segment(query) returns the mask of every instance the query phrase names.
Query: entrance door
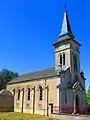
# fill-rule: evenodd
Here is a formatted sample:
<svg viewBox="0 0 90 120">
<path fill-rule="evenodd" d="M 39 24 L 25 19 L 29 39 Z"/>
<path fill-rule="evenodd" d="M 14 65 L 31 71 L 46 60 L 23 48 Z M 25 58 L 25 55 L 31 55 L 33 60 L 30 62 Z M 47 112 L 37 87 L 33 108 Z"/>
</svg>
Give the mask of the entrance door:
<svg viewBox="0 0 90 120">
<path fill-rule="evenodd" d="M 77 94 L 76 97 L 76 113 L 79 113 L 79 98 Z"/>
</svg>

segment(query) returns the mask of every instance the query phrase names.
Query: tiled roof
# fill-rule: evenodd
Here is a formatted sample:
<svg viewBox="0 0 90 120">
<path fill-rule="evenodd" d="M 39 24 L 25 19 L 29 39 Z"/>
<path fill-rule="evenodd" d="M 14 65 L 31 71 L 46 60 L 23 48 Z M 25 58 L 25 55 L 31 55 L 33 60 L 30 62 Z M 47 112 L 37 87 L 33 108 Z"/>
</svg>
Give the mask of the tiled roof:
<svg viewBox="0 0 90 120">
<path fill-rule="evenodd" d="M 29 73 L 21 75 L 18 77 L 14 79 L 9 82 L 8 83 L 8 84 L 12 84 L 17 83 L 31 81 L 38 80 L 43 78 L 47 78 L 57 76 L 56 72 L 54 68 L 50 68 L 42 70 Z"/>
</svg>

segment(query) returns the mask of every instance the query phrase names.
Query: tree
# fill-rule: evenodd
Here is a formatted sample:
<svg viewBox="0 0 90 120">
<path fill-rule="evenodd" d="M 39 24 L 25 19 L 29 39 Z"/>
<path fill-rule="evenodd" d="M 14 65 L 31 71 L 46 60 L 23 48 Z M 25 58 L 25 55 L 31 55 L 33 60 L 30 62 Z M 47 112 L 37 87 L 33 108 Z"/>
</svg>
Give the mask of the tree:
<svg viewBox="0 0 90 120">
<path fill-rule="evenodd" d="M 88 93 L 90 93 L 90 87 L 89 85 L 87 92 Z"/>
<path fill-rule="evenodd" d="M 18 73 L 10 71 L 11 70 L 6 69 L 2 69 L 0 72 L 0 90 L 5 89 L 6 88 L 6 84 L 13 79 L 17 77 L 18 77 Z"/>
<path fill-rule="evenodd" d="M 89 85 L 86 95 L 86 103 L 89 107 L 90 105 L 90 87 Z"/>
</svg>

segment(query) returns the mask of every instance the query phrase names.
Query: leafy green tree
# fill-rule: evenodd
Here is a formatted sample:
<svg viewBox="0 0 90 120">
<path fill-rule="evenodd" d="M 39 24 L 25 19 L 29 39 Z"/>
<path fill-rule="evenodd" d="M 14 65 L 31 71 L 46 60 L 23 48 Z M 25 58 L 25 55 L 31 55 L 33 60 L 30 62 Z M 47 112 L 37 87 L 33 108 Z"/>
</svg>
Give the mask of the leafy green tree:
<svg viewBox="0 0 90 120">
<path fill-rule="evenodd" d="M 10 71 L 11 70 L 6 69 L 2 69 L 0 72 L 0 90 L 5 89 L 6 88 L 6 84 L 13 79 L 17 77 L 18 77 L 18 73 Z"/>
<path fill-rule="evenodd" d="M 89 107 L 90 105 L 90 87 L 89 85 L 86 95 L 86 103 Z"/>
<path fill-rule="evenodd" d="M 88 93 L 90 93 L 90 87 L 89 85 L 87 92 Z"/>
</svg>

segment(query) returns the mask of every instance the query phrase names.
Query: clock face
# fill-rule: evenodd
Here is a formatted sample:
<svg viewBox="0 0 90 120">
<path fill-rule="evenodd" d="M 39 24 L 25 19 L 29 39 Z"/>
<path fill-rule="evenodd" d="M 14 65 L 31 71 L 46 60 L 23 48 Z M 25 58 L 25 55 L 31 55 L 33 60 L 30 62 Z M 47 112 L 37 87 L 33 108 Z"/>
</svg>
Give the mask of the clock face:
<svg viewBox="0 0 90 120">
<path fill-rule="evenodd" d="M 65 47 L 65 44 L 61 44 L 60 47 Z"/>
</svg>

